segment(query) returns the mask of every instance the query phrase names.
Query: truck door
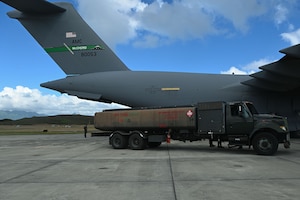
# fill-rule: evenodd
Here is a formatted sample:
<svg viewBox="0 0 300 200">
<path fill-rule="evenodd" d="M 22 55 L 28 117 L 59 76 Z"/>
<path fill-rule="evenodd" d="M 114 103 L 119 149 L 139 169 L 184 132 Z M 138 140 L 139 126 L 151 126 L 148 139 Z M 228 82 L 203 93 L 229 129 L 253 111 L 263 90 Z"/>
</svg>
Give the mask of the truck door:
<svg viewBox="0 0 300 200">
<path fill-rule="evenodd" d="M 236 104 L 228 105 L 226 107 L 226 131 L 228 135 L 241 135 L 250 134 L 253 129 L 254 123 L 252 115 L 245 105 L 241 103 L 234 103 Z"/>
</svg>

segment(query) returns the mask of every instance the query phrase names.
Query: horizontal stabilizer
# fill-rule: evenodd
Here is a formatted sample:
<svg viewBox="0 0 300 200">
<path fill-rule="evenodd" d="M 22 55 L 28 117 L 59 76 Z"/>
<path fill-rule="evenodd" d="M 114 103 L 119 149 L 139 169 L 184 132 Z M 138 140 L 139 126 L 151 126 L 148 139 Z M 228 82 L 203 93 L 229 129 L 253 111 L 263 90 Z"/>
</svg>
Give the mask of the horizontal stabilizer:
<svg viewBox="0 0 300 200">
<path fill-rule="evenodd" d="M 65 11 L 65 9 L 56 5 L 43 0 L 0 0 L 1 1 L 10 6 L 24 13 L 33 14 L 45 14 L 60 13 Z"/>
<path fill-rule="evenodd" d="M 278 91 L 284 92 L 297 90 L 300 89 L 300 44 L 281 50 L 279 52 L 286 54 L 284 57 L 277 61 L 260 67 L 262 71 L 249 75 L 254 78 L 243 82 L 242 84 L 261 89 L 263 90 Z"/>
<path fill-rule="evenodd" d="M 129 71 L 127 67 L 92 29 L 81 17 L 71 4 L 67 3 L 52 3 L 42 0 L 0 0 L 17 9 L 8 13 L 9 17 L 19 20 L 21 23 L 67 75 L 77 75 L 97 72 L 112 71 Z"/>
</svg>

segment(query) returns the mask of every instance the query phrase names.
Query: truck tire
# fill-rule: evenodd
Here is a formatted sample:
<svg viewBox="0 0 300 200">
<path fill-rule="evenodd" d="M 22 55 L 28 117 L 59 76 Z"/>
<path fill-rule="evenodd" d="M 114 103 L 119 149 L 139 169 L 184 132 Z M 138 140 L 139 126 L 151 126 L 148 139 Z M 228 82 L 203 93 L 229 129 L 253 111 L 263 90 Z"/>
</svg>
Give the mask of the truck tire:
<svg viewBox="0 0 300 200">
<path fill-rule="evenodd" d="M 133 133 L 129 138 L 129 145 L 130 149 L 137 150 L 141 150 L 145 149 L 146 146 L 146 142 L 144 138 L 138 133 Z"/>
<path fill-rule="evenodd" d="M 111 140 L 111 144 L 114 149 L 122 149 L 127 148 L 128 144 L 128 140 L 126 136 L 124 136 L 119 133 L 114 133 L 110 140 Z"/>
<path fill-rule="evenodd" d="M 272 155 L 277 152 L 278 146 L 278 140 L 273 134 L 266 132 L 261 132 L 263 133 L 258 133 L 253 139 L 252 145 L 257 154 L 262 155 Z"/>
</svg>

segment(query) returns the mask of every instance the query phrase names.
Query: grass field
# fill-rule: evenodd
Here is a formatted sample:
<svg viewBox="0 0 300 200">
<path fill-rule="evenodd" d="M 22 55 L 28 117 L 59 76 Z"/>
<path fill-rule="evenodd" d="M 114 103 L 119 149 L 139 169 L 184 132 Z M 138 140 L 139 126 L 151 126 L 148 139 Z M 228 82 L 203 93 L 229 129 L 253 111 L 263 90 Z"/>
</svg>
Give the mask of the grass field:
<svg viewBox="0 0 300 200">
<path fill-rule="evenodd" d="M 43 134 L 83 134 L 84 132 L 84 128 L 83 130 L 84 125 L 59 125 L 43 124 L 40 124 L 36 125 L 0 125 L 0 135 L 22 135 Z M 94 132 L 98 132 L 98 130 L 94 128 L 94 126 L 92 125 L 88 125 L 88 133 Z"/>
</svg>

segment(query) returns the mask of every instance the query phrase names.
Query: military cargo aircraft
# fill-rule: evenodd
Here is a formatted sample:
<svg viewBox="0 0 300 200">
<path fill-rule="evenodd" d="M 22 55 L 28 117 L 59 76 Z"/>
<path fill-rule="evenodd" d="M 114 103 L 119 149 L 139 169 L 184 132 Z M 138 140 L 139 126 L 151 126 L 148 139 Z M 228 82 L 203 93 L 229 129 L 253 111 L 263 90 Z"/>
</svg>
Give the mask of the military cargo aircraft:
<svg viewBox="0 0 300 200">
<path fill-rule="evenodd" d="M 133 107 L 174 106 L 189 105 L 207 101 L 230 101 L 243 100 L 252 101 L 260 112 L 271 113 L 288 117 L 290 131 L 300 131 L 300 44 L 279 51 L 285 55 L 280 60 L 260 67 L 261 71 L 250 75 L 199 74 L 194 73 L 140 71 L 131 71 L 113 52 L 80 16 L 70 3 L 53 3 L 42 0 L 0 0 L 16 9 L 8 13 L 9 17 L 19 20 L 22 24 L 61 68 L 67 74 L 65 78 L 44 83 L 40 86 L 85 99 L 109 103 L 114 102 Z"/>
</svg>

